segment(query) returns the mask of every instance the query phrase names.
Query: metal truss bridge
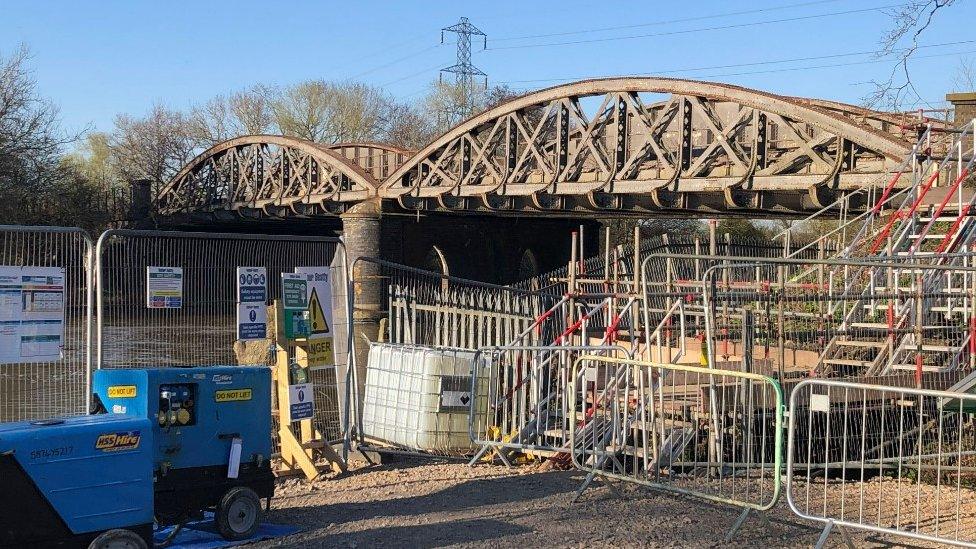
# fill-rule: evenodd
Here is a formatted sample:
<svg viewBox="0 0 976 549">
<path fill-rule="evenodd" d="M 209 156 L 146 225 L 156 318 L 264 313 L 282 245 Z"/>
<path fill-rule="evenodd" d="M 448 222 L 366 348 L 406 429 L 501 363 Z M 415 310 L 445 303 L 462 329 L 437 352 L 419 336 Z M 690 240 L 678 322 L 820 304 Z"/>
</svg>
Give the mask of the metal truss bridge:
<svg viewBox="0 0 976 549">
<path fill-rule="evenodd" d="M 608 78 L 582 81 L 529 93 L 469 118 L 417 152 L 371 143 L 324 145 L 282 136 L 252 135 L 228 140 L 201 153 L 164 186 L 156 199 L 156 212 L 162 216 L 201 215 L 222 219 L 334 216 L 365 200 L 379 198 L 405 210 L 551 216 L 649 215 L 655 212 L 796 214 L 821 209 L 851 191 L 885 183 L 886 176 L 903 164 L 918 136 L 919 120 L 829 101 L 789 97 L 725 84 L 664 78 Z M 859 208 L 858 200 L 847 200 L 848 207 Z"/>
</svg>

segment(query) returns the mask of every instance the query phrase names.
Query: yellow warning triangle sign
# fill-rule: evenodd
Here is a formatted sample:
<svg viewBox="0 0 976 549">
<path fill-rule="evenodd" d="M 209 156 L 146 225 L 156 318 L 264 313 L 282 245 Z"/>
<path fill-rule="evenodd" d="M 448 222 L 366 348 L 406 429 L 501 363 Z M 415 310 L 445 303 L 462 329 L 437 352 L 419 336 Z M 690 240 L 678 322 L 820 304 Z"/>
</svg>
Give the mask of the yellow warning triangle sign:
<svg viewBox="0 0 976 549">
<path fill-rule="evenodd" d="M 310 334 L 326 334 L 330 333 L 330 328 L 326 320 L 323 309 L 315 288 L 313 288 L 309 301 L 308 308 L 309 312 Z"/>
</svg>

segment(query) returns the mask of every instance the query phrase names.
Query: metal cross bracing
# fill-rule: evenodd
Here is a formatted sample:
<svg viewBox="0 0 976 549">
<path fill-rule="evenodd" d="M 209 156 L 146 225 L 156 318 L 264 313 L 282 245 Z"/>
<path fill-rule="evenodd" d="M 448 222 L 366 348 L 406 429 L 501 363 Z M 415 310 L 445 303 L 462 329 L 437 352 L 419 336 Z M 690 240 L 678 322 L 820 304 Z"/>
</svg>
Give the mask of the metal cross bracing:
<svg viewBox="0 0 976 549">
<path fill-rule="evenodd" d="M 910 163 L 920 121 L 832 102 L 781 96 L 725 84 L 675 79 L 636 77 L 588 80 L 528 93 L 467 119 L 415 153 L 366 143 L 365 154 L 349 153 L 358 144 L 326 146 L 279 136 L 243 136 L 204 151 L 163 187 L 155 206 L 161 216 L 195 213 L 251 217 L 332 216 L 365 199 L 379 197 L 408 210 L 459 211 L 500 215 L 512 214 L 639 215 L 675 211 L 794 214 L 843 207 L 857 213 L 871 203 L 861 190 L 875 186 L 878 179 Z M 896 190 L 908 185 L 910 178 L 896 180 Z M 946 122 L 936 121 L 935 128 L 942 131 Z"/>
<path fill-rule="evenodd" d="M 530 94 L 468 120 L 418 153 L 384 184 L 383 191 L 398 196 L 404 207 L 503 210 L 515 207 L 559 210 L 577 205 L 595 209 L 760 209 L 778 206 L 802 210 L 827 204 L 832 190 L 856 189 L 892 164 L 897 164 L 911 147 L 904 139 L 807 103 L 726 85 L 666 79 L 638 78 L 585 81 Z M 784 196 L 769 200 L 780 190 L 791 190 L 792 204 Z"/>
<path fill-rule="evenodd" d="M 370 144 L 349 144 L 338 146 L 327 146 L 283 136 L 256 135 L 236 138 L 211 147 L 188 164 L 163 188 L 156 200 L 156 210 L 162 214 L 195 213 L 212 213 L 216 216 L 245 217 L 338 214 L 357 202 L 376 195 L 376 175 L 388 172 L 409 153 L 395 148 Z"/>
</svg>

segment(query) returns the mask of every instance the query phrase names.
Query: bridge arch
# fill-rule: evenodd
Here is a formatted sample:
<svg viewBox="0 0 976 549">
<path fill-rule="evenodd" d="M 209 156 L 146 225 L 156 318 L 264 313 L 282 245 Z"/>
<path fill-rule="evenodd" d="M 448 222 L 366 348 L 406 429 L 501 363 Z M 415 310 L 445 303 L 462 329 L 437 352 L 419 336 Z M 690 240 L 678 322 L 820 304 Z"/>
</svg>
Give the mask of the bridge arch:
<svg viewBox="0 0 976 549">
<path fill-rule="evenodd" d="M 867 186 L 895 168 L 911 150 L 910 139 L 888 119 L 870 111 L 828 102 L 820 103 L 724 84 L 664 78 L 631 77 L 588 80 L 532 92 L 474 116 L 444 134 L 407 160 L 382 185 L 378 194 L 411 209 L 504 211 L 509 210 L 571 211 L 612 209 L 636 212 L 666 208 L 705 211 L 752 210 L 802 211 L 824 206 L 843 192 Z M 645 97 L 667 95 L 659 102 Z"/>
<path fill-rule="evenodd" d="M 353 158 L 346 158 L 343 150 L 291 137 L 268 135 L 248 135 L 221 142 L 202 152 L 183 168 L 160 192 L 157 198 L 157 209 L 163 216 L 182 213 L 233 212 L 247 217 L 332 214 L 341 213 L 349 205 L 376 196 L 379 182 Z"/>
</svg>

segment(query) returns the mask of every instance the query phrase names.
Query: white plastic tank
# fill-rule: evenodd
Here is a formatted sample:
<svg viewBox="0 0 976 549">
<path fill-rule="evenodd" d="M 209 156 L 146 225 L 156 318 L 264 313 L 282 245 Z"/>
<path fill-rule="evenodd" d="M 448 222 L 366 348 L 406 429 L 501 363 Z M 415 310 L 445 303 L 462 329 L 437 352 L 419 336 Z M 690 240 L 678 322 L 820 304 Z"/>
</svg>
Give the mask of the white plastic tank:
<svg viewBox="0 0 976 549">
<path fill-rule="evenodd" d="M 372 343 L 368 357 L 367 374 L 363 413 L 363 430 L 366 437 L 408 449 L 434 453 L 451 454 L 470 454 L 476 449 L 469 435 L 472 371 L 476 352 L 467 350 L 379 343 Z M 476 425 L 483 424 L 487 406 L 487 380 L 479 377 L 475 407 Z M 479 369 L 479 376 L 487 371 Z"/>
</svg>

